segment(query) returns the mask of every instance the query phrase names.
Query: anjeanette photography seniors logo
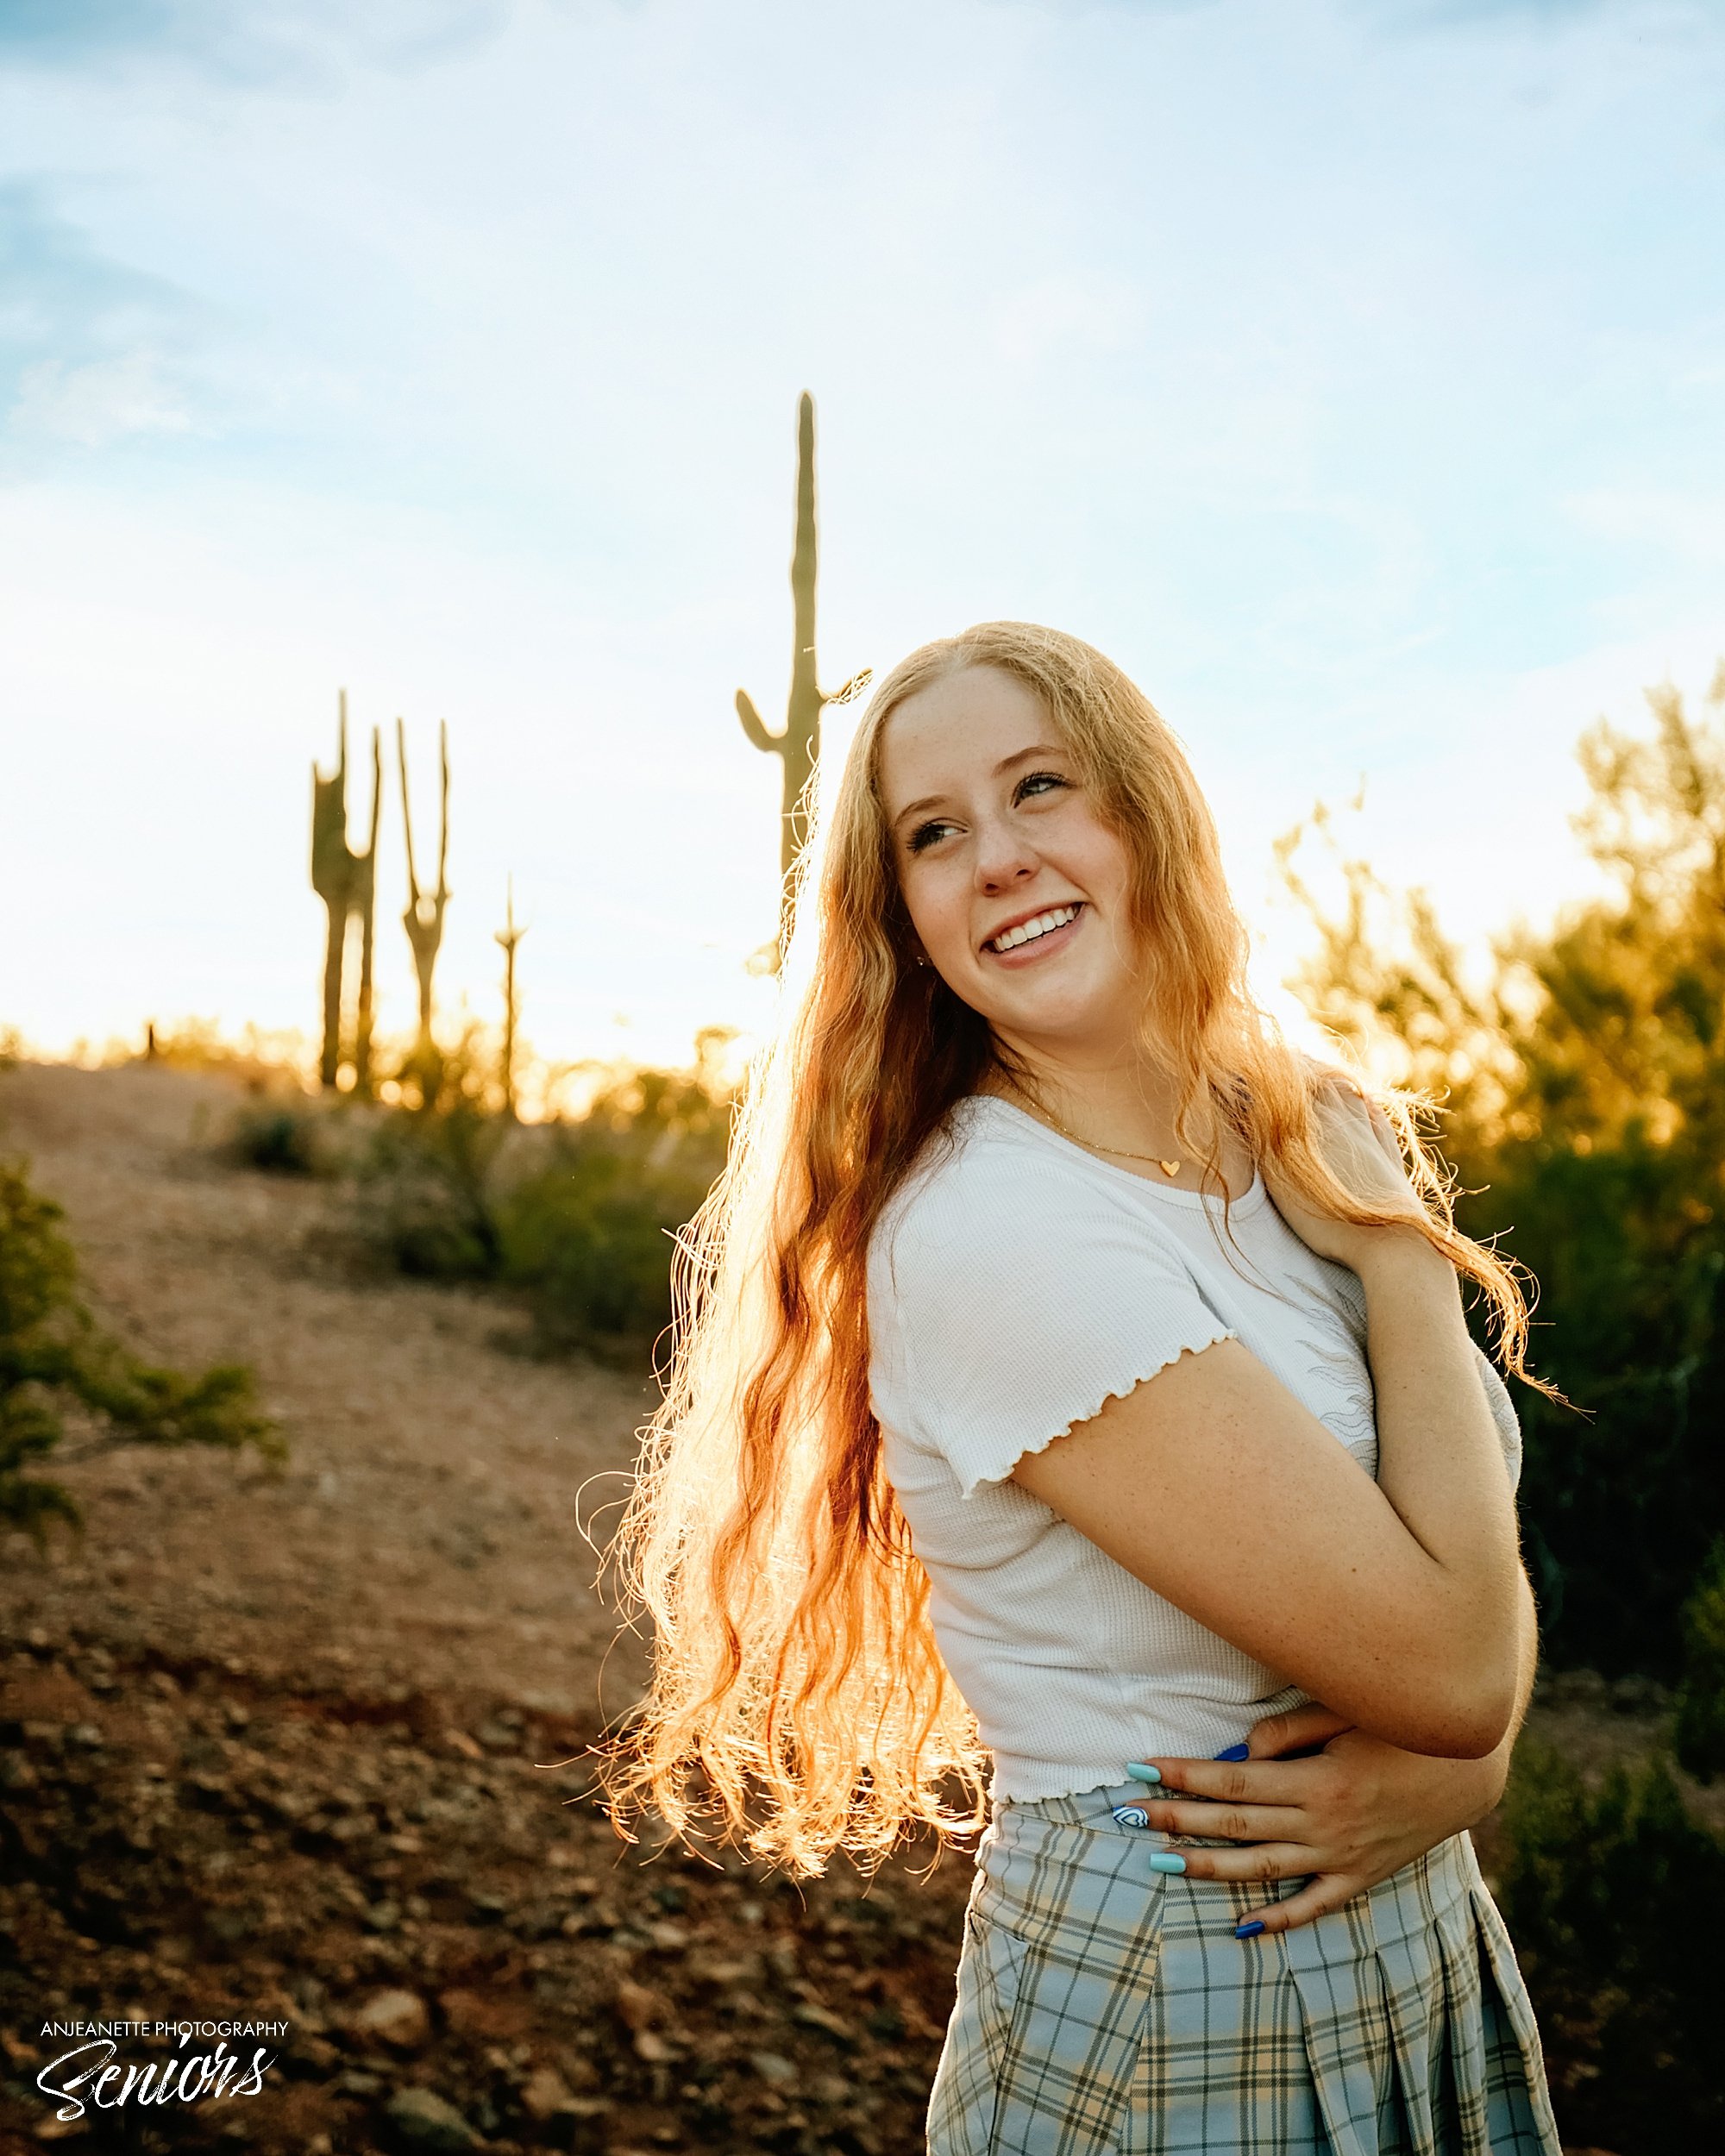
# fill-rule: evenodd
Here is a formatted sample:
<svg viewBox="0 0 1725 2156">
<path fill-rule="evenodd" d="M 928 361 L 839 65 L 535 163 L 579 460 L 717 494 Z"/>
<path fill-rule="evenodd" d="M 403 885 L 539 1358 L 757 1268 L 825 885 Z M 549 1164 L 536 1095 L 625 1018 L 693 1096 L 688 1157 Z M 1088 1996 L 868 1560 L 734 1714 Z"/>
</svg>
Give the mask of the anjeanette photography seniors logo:
<svg viewBox="0 0 1725 2156">
<path fill-rule="evenodd" d="M 90 2113 L 177 2104 L 190 2105 L 259 2095 L 279 2051 L 267 2047 L 286 2036 L 288 2021 L 44 2021 L 40 2035 L 48 2043 L 65 2045 L 36 2074 L 36 2087 L 58 2106 L 52 2116 L 64 2126 L 76 2126 Z M 147 2056 L 152 2046 L 166 2039 L 173 2046 L 166 2056 Z M 122 2056 L 122 2044 L 146 2055 Z"/>
</svg>

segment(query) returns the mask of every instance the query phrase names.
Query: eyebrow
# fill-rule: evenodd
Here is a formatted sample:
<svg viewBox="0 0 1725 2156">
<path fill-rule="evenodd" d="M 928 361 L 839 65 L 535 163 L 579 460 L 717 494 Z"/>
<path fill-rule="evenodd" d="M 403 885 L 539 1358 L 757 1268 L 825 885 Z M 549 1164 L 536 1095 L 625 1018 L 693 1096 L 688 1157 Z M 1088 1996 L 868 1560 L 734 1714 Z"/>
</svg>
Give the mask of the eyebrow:
<svg viewBox="0 0 1725 2156">
<path fill-rule="evenodd" d="M 990 775 L 997 779 L 1005 775 L 1019 765 L 1038 757 L 1057 755 L 1066 753 L 1062 745 L 1037 743 L 1002 760 Z M 895 830 L 909 818 L 938 805 L 949 797 L 941 794 L 921 799 L 908 805 L 893 819 L 892 828 Z"/>
</svg>

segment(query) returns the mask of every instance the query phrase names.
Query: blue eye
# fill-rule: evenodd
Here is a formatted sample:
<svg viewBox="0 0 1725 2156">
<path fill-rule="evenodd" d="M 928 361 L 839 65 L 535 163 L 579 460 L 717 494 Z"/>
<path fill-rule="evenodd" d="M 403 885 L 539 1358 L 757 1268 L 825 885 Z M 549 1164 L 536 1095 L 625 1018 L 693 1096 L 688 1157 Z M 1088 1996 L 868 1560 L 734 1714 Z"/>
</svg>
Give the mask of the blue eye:
<svg viewBox="0 0 1725 2156">
<path fill-rule="evenodd" d="M 1047 787 L 1065 788 L 1070 782 L 1060 774 L 1051 771 L 1031 773 L 1020 780 L 1015 791 L 1015 799 L 1023 799 L 1033 789 L 1039 792 Z"/>
</svg>

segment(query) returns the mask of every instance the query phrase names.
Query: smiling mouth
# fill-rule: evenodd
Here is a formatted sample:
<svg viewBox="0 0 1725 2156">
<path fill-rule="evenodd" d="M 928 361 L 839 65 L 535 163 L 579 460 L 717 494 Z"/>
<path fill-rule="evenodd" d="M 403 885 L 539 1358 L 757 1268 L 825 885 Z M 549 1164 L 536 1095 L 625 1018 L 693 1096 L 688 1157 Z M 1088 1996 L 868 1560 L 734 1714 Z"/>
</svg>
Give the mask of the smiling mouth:
<svg viewBox="0 0 1725 2156">
<path fill-rule="evenodd" d="M 1004 931 L 984 944 L 983 949 L 997 955 L 1004 956 L 1035 943 L 1076 920 L 1082 909 L 1082 902 L 1073 902 L 1050 909 Z"/>
</svg>

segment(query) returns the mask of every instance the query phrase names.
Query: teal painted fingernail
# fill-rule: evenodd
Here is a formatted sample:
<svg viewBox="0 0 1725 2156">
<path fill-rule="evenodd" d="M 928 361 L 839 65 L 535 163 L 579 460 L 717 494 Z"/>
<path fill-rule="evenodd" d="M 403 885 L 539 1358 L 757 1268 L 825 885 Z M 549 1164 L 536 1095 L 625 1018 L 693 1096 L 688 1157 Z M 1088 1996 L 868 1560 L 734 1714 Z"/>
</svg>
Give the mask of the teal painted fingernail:
<svg viewBox="0 0 1725 2156">
<path fill-rule="evenodd" d="M 1132 1762 L 1127 1764 L 1126 1772 L 1131 1778 L 1150 1783 L 1159 1783 L 1163 1779 L 1160 1770 L 1146 1763 Z"/>
<path fill-rule="evenodd" d="M 1150 1868 L 1156 1871 L 1171 1874 L 1183 1874 L 1187 1869 L 1186 1861 L 1183 1857 L 1173 1852 L 1157 1852 L 1151 1854 L 1148 1860 Z"/>
<path fill-rule="evenodd" d="M 1236 1926 L 1234 1934 L 1237 1939 L 1244 1940 L 1262 1934 L 1265 1927 L 1262 1921 L 1251 1920 Z"/>
<path fill-rule="evenodd" d="M 1250 1756 L 1248 1744 L 1242 1742 L 1224 1750 L 1214 1756 L 1216 1761 L 1233 1763 L 1246 1761 Z"/>
</svg>

